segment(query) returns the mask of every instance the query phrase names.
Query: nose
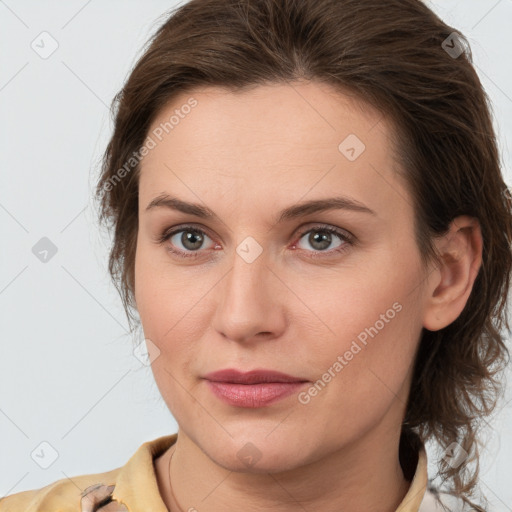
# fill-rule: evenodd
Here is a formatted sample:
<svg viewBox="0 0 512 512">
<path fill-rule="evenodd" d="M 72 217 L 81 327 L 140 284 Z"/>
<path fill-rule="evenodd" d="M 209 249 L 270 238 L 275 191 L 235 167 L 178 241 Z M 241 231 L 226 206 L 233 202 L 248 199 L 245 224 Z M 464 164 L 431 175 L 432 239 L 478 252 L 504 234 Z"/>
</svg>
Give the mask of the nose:
<svg viewBox="0 0 512 512">
<path fill-rule="evenodd" d="M 263 252 L 252 262 L 247 261 L 236 252 L 234 256 L 232 268 L 218 285 L 218 299 L 212 325 L 214 329 L 224 337 L 231 340 L 244 343 L 278 338 L 282 335 L 286 327 L 287 318 L 285 309 L 286 287 L 278 276 L 275 268 Z"/>
</svg>

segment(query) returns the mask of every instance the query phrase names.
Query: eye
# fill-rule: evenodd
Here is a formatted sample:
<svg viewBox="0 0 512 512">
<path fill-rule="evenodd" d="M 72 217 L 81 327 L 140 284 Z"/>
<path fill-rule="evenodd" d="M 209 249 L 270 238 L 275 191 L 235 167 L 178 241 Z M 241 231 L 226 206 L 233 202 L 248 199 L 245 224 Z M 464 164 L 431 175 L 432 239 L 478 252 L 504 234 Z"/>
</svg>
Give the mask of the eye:
<svg viewBox="0 0 512 512">
<path fill-rule="evenodd" d="M 323 254 L 318 253 L 327 253 L 330 255 L 333 253 L 340 253 L 349 249 L 355 242 L 353 235 L 334 227 L 327 225 L 317 226 L 301 232 L 299 241 L 305 239 L 308 244 L 316 250 L 312 252 L 311 257 L 323 257 Z M 333 235 L 342 241 L 331 250 L 327 250 L 333 242 Z M 298 245 L 294 244 L 294 248 Z"/>
<path fill-rule="evenodd" d="M 162 244 L 168 240 L 172 243 L 167 248 L 170 252 L 176 254 L 181 257 L 190 257 L 194 258 L 200 256 L 199 252 L 203 245 L 205 238 L 210 238 L 203 230 L 190 226 L 183 226 L 169 232 L 165 231 L 157 241 Z M 182 250 L 180 247 L 180 243 L 183 248 Z M 175 249 L 177 245 L 179 249 Z"/>
</svg>

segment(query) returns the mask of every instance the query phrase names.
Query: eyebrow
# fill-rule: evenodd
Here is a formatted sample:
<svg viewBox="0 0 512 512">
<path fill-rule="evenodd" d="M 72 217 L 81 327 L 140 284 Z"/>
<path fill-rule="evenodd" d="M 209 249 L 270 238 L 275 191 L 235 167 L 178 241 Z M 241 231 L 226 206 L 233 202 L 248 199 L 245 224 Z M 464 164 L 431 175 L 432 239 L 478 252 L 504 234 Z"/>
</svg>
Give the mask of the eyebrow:
<svg viewBox="0 0 512 512">
<path fill-rule="evenodd" d="M 277 223 L 311 214 L 329 210 L 340 209 L 370 214 L 376 216 L 376 212 L 365 205 L 353 199 L 346 197 L 341 196 L 329 198 L 306 201 L 286 208 L 279 213 Z M 178 211 L 196 216 L 200 218 L 209 219 L 213 218 L 219 220 L 219 217 L 209 208 L 196 203 L 189 203 L 164 193 L 152 200 L 145 209 L 148 211 L 162 207 Z"/>
</svg>

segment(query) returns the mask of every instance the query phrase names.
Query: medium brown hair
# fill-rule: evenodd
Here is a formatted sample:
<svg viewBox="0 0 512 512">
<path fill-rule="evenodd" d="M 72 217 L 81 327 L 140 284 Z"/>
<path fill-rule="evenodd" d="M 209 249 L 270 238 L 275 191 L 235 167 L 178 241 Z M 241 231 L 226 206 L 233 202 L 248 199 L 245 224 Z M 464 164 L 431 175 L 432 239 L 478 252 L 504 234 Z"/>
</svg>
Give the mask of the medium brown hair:
<svg viewBox="0 0 512 512">
<path fill-rule="evenodd" d="M 467 463 L 455 468 L 439 460 L 439 475 L 453 487 L 445 489 L 480 511 L 484 509 L 468 500 L 476 489 L 479 470 L 478 429 L 493 410 L 502 391 L 502 372 L 511 357 L 505 344 L 505 330 L 511 331 L 506 317 L 512 262 L 512 202 L 500 170 L 500 160 L 491 116 L 492 106 L 472 65 L 472 52 L 465 37 L 440 19 L 420 0 L 193 0 L 165 14 L 166 20 L 151 38 L 122 89 L 113 100 L 114 131 L 103 156 L 101 174 L 96 190 L 100 221 L 115 233 L 109 260 L 109 271 L 123 302 L 131 329 L 138 323 L 134 298 L 134 266 L 138 226 L 139 150 L 144 146 L 151 123 L 166 104 L 180 93 L 208 85 L 223 86 L 233 91 L 271 83 L 310 80 L 327 83 L 343 92 L 349 91 L 384 114 L 393 124 L 393 142 L 400 169 L 414 202 L 416 240 L 424 262 L 436 261 L 433 239 L 446 233 L 452 220 L 462 214 L 478 218 L 483 236 L 483 262 L 466 305 L 459 317 L 444 329 L 434 332 L 423 329 L 415 363 L 412 384 L 402 429 L 402 439 L 436 440 L 444 450 L 455 441 L 470 454 L 468 462 L 476 460 L 476 468 L 471 472 Z"/>
</svg>

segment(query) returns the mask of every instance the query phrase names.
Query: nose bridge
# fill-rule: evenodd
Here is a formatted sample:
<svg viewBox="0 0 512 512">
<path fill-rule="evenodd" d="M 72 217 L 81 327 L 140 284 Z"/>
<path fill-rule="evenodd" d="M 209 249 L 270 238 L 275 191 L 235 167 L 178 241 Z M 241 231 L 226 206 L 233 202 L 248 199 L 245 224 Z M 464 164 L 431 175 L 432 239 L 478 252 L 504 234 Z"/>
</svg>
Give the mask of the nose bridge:
<svg viewBox="0 0 512 512">
<path fill-rule="evenodd" d="M 270 253 L 268 248 L 264 248 L 264 242 L 260 236 L 258 241 L 253 236 L 247 235 L 234 247 L 234 252 L 232 256 L 232 268 L 227 280 L 230 294 L 246 293 L 245 288 L 253 288 L 254 293 L 257 284 L 267 280 L 265 274 L 269 271 L 268 267 L 270 263 Z M 236 290 L 240 287 L 240 292 Z"/>
<path fill-rule="evenodd" d="M 281 315 L 275 287 L 280 285 L 278 280 L 273 275 L 268 255 L 260 244 L 255 241 L 246 239 L 237 246 L 236 252 L 233 256 L 232 267 L 225 278 L 215 316 L 214 327 L 228 338 L 242 340 L 251 338 L 261 332 L 277 334 L 281 326 L 279 319 Z"/>
<path fill-rule="evenodd" d="M 269 302 L 269 298 L 266 296 L 269 292 L 268 288 L 269 282 L 268 276 L 269 268 L 268 254 L 264 254 L 263 248 L 261 248 L 260 253 L 256 254 L 256 249 L 254 243 L 244 241 L 236 248 L 236 252 L 233 256 L 232 268 L 228 275 L 223 297 L 225 305 L 230 307 L 233 312 L 238 308 L 244 308 L 251 303 L 253 312 L 258 306 Z"/>
</svg>

